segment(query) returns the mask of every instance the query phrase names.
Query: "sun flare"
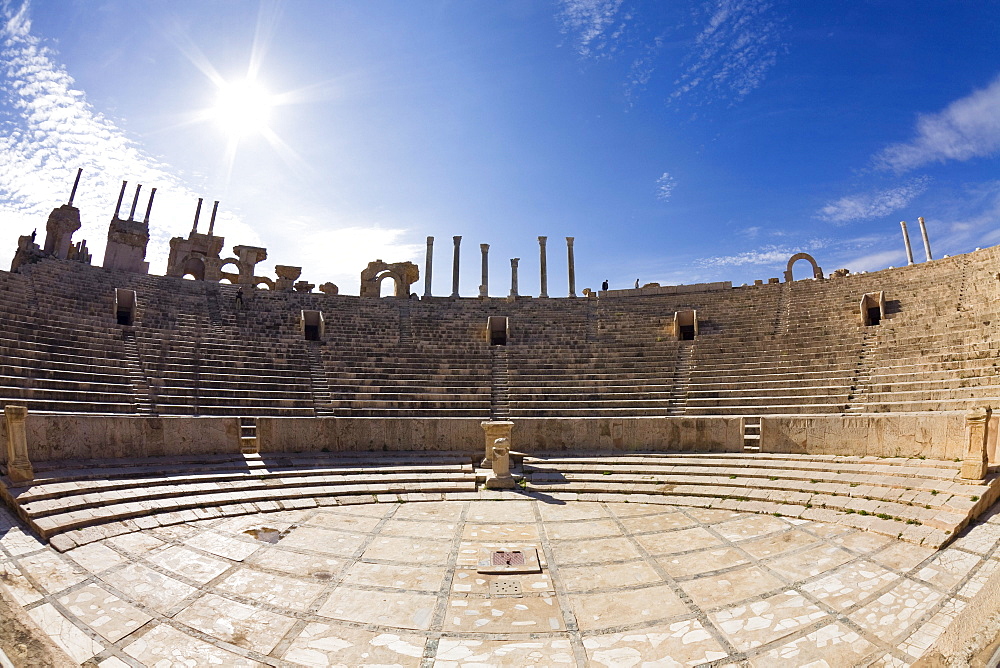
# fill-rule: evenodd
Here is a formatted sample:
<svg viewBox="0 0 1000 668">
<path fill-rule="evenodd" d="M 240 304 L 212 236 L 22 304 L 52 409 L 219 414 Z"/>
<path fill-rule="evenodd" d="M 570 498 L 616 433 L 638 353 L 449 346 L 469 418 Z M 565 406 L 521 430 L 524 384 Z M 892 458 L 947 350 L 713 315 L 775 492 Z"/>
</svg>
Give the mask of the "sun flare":
<svg viewBox="0 0 1000 668">
<path fill-rule="evenodd" d="M 212 110 L 212 116 L 228 133 L 237 137 L 263 133 L 267 130 L 271 110 L 274 105 L 274 98 L 263 86 L 252 80 L 223 82 L 219 87 L 215 104 Z"/>
</svg>

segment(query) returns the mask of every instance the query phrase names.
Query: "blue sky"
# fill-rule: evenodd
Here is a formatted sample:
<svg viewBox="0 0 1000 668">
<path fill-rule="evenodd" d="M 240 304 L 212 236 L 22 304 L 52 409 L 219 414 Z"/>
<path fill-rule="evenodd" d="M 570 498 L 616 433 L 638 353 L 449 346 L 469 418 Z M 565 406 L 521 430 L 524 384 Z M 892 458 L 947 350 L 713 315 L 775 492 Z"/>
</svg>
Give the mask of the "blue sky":
<svg viewBox="0 0 1000 668">
<path fill-rule="evenodd" d="M 121 179 L 157 188 L 149 253 L 153 273 L 164 273 L 169 237 L 188 234 L 197 197 L 222 200 L 216 231 L 228 244 L 264 245 L 270 253 L 259 272 L 273 277 L 273 264 L 301 265 L 312 283 L 335 282 L 344 293 L 357 294 L 360 270 L 371 260 L 423 262 L 426 235 L 435 235 L 434 294 L 450 294 L 451 236 L 463 235 L 461 293 L 473 297 L 480 282 L 479 243 L 490 243 L 490 293 L 504 296 L 509 288 L 509 257 L 520 257 L 521 293 L 538 294 L 538 235 L 548 235 L 549 295 L 566 295 L 565 235 L 576 237 L 577 287 L 630 287 L 635 279 L 671 284 L 778 277 L 790 255 L 811 252 L 824 269 L 873 270 L 906 263 L 898 222 L 908 220 L 917 260 L 923 257 L 916 217 L 926 217 L 935 257 L 1000 243 L 1000 4 L 994 2 L 796 2 L 776 0 L 655 1 L 604 0 L 219 2 L 174 0 L 0 1 L 0 244 L 12 257 L 18 235 L 43 227 L 48 210 L 65 201 L 77 166 L 86 169 L 78 197 L 86 238 L 99 264 Z M 250 77 L 258 91 L 237 112 L 219 103 L 220 90 Z"/>
</svg>

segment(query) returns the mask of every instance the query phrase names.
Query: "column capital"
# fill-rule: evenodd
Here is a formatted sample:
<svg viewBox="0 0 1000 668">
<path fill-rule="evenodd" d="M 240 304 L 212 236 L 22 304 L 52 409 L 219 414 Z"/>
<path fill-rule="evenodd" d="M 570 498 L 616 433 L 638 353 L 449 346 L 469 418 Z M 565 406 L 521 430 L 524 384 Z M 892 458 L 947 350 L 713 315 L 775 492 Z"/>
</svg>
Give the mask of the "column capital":
<svg viewBox="0 0 1000 668">
<path fill-rule="evenodd" d="M 15 405 L 7 404 L 4 409 L 5 416 L 8 423 L 13 422 L 23 422 L 26 420 L 27 412 L 27 407 L 22 405 Z"/>
<path fill-rule="evenodd" d="M 538 236 L 537 238 L 540 244 L 544 245 L 547 241 L 547 236 Z"/>
<path fill-rule="evenodd" d="M 457 236 L 453 236 L 453 241 L 455 245 L 458 245 L 461 241 L 463 236 L 459 235 L 455 235 Z"/>
<path fill-rule="evenodd" d="M 575 241 L 575 237 L 569 236 L 565 237 L 567 244 L 572 245 L 574 242 Z"/>
<path fill-rule="evenodd" d="M 480 249 L 485 252 L 489 250 L 490 246 L 490 244 L 485 243 L 481 243 L 480 245 Z"/>
</svg>

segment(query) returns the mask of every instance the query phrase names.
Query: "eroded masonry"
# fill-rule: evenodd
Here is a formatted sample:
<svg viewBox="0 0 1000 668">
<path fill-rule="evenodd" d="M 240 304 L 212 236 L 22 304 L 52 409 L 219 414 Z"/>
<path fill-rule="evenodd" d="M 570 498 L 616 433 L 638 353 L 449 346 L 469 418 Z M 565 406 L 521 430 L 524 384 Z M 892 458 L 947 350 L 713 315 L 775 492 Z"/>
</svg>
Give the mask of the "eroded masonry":
<svg viewBox="0 0 1000 668">
<path fill-rule="evenodd" d="M 29 630 L 77 663 L 152 665 L 163 655 L 228 665 L 499 664 L 633 665 L 627 661 L 748 662 L 754 665 L 897 665 L 987 651 L 998 629 L 1000 518 L 995 518 L 1000 346 L 1000 246 L 933 261 L 921 218 L 927 261 L 915 264 L 903 224 L 909 266 L 858 275 L 840 269 L 828 275 L 807 253 L 791 256 L 784 275 L 744 287 L 723 283 L 576 292 L 573 237 L 566 237 L 566 279 L 549 276 L 547 237 L 538 236 L 539 294 L 519 286 L 513 257 L 507 297 L 489 297 L 489 244 L 480 244 L 480 288 L 476 297 L 458 294 L 462 237 L 453 237 L 451 295 L 430 294 L 434 239 L 428 236 L 423 278 L 416 263 L 372 261 L 360 276 L 360 297 L 303 280 L 299 266 L 277 265 L 275 278 L 259 273 L 267 249 L 227 243 L 214 232 L 218 201 L 204 226 L 199 199 L 189 236 L 172 239 L 166 276 L 151 276 L 145 257 L 155 188 L 139 221 L 140 185 L 124 218 L 125 182 L 109 227 L 103 267 L 92 266 L 72 195 L 68 201 L 49 215 L 43 240 L 22 235 L 9 272 L 0 272 L 0 468 L 8 514 L 0 517 L 0 592 Z"/>
</svg>

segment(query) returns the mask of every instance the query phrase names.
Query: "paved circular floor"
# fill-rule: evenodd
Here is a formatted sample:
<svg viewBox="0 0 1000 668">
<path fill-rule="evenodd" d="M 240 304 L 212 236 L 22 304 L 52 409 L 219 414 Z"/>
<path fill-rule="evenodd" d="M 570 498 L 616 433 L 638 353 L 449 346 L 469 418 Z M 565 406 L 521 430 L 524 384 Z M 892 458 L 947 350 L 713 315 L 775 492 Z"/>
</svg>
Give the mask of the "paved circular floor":
<svg viewBox="0 0 1000 668">
<path fill-rule="evenodd" d="M 999 565 L 1000 517 L 980 523 L 939 553 L 879 535 L 811 521 L 708 509 L 645 504 L 503 500 L 335 506 L 204 521 L 123 535 L 60 554 L 41 544 L 0 509 L 0 577 L 34 621 L 75 659 L 105 666 L 242 665 L 379 666 L 716 665 L 747 661 L 754 666 L 906 665 L 922 654 Z M 537 554 L 539 573 L 479 573 L 495 551 L 520 551 L 528 563 Z"/>
</svg>

